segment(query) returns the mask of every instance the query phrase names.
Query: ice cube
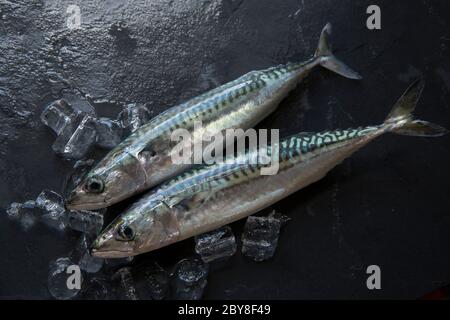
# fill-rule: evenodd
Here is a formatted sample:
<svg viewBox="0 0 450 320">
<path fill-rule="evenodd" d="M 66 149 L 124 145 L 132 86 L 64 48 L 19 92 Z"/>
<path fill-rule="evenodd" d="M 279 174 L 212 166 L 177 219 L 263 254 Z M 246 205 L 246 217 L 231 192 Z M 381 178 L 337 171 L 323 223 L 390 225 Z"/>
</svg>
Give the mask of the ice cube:
<svg viewBox="0 0 450 320">
<path fill-rule="evenodd" d="M 195 249 L 196 253 L 200 255 L 203 261 L 208 263 L 213 261 L 224 260 L 234 255 L 236 251 L 236 243 L 234 234 L 229 226 L 225 226 L 216 230 L 206 233 L 200 235 L 195 237 Z"/>
<path fill-rule="evenodd" d="M 39 195 L 36 200 L 36 206 L 45 211 L 43 213 L 41 216 L 41 221 L 48 226 L 56 229 L 61 231 L 65 229 L 67 225 L 67 216 L 66 211 L 64 207 L 64 203 L 63 199 L 60 195 L 53 191 L 49 190 L 43 190 Z"/>
<path fill-rule="evenodd" d="M 92 256 L 90 253 L 91 243 L 92 245 L 92 240 L 88 235 L 83 234 L 80 238 L 74 250 L 71 255 L 73 261 L 77 261 L 80 268 L 81 269 L 89 273 L 97 273 L 103 267 L 104 259 Z"/>
<path fill-rule="evenodd" d="M 103 226 L 103 213 L 95 211 L 79 210 L 75 211 L 68 211 L 68 225 L 71 229 L 85 233 L 95 236 L 99 234 Z"/>
<path fill-rule="evenodd" d="M 27 231 L 34 226 L 37 221 L 41 211 L 37 207 L 35 201 L 31 200 L 24 203 L 12 203 L 7 210 L 8 217 L 14 221 L 18 221 L 24 230 Z"/>
<path fill-rule="evenodd" d="M 83 286 L 82 299 L 89 300 L 105 300 L 110 298 L 109 292 L 111 288 L 109 282 L 102 276 L 95 276 L 86 280 Z"/>
<path fill-rule="evenodd" d="M 287 216 L 273 210 L 268 216 L 269 217 L 276 219 L 280 221 L 280 227 L 284 227 L 291 219 L 291 218 Z"/>
<path fill-rule="evenodd" d="M 281 225 L 280 220 L 270 216 L 265 217 L 253 216 L 247 217 L 247 219 L 242 237 L 242 251 L 243 255 L 258 262 L 270 259 L 274 254 L 277 246 L 279 233 Z"/>
<path fill-rule="evenodd" d="M 73 108 L 63 99 L 61 99 L 51 103 L 45 108 L 41 114 L 41 120 L 45 125 L 49 127 L 58 135 L 62 132 L 65 127 L 72 121 L 73 121 L 75 116 Z"/>
<path fill-rule="evenodd" d="M 74 271 L 68 270 L 68 267 L 75 265 L 70 258 L 64 257 L 58 259 L 50 265 L 50 269 L 48 277 L 48 282 L 47 286 L 50 293 L 55 299 L 65 300 L 73 298 L 78 295 L 82 285 L 83 279 L 82 274 L 75 269 Z"/>
<path fill-rule="evenodd" d="M 89 101 L 84 97 L 78 94 L 70 93 L 66 93 L 63 95 L 63 99 L 71 106 L 74 111 L 74 113 L 81 114 L 89 114 L 93 116 L 94 117 L 96 117 L 96 114 L 95 109 Z"/>
<path fill-rule="evenodd" d="M 93 159 L 89 159 L 85 160 L 80 160 L 76 161 L 73 167 L 74 169 L 85 168 L 90 168 L 95 162 L 95 160 Z"/>
<path fill-rule="evenodd" d="M 38 219 L 40 212 L 36 205 L 36 201 L 30 200 L 22 204 L 22 209 L 20 213 L 20 223 L 25 231 L 26 230 L 27 230 L 34 226 Z"/>
<path fill-rule="evenodd" d="M 134 132 L 141 126 L 149 121 L 151 117 L 151 115 L 149 111 L 145 105 L 141 104 L 132 103 L 127 105 L 122 112 L 119 113 L 118 119 L 124 128 L 127 128 L 130 132 Z"/>
<path fill-rule="evenodd" d="M 86 251 L 79 261 L 79 265 L 81 269 L 89 273 L 96 273 L 100 271 L 103 265 L 103 259 L 97 257 L 93 257 L 90 253 L 89 251 Z"/>
<path fill-rule="evenodd" d="M 120 297 L 126 300 L 138 300 L 138 298 L 135 287 L 133 277 L 131 273 L 131 269 L 128 267 L 124 267 L 120 269 L 113 275 L 113 280 L 117 280 L 119 283 L 118 292 Z"/>
<path fill-rule="evenodd" d="M 146 284 L 150 295 L 150 298 L 154 300 L 161 300 L 168 297 L 170 284 L 170 278 L 168 273 L 160 266 L 156 263 L 153 263 L 152 265 L 146 268 L 145 273 Z"/>
<path fill-rule="evenodd" d="M 78 117 L 78 120 L 67 125 L 55 141 L 52 146 L 55 153 L 69 159 L 80 159 L 87 153 L 96 140 L 95 119 L 90 115 L 85 114 Z"/>
<path fill-rule="evenodd" d="M 6 211 L 8 215 L 8 217 L 12 220 L 18 220 L 20 216 L 20 211 L 22 207 L 22 204 L 20 203 L 14 202 L 10 204 Z"/>
<path fill-rule="evenodd" d="M 97 145 L 103 148 L 110 149 L 114 148 L 117 145 L 122 141 L 123 128 L 118 120 L 112 120 L 108 118 L 101 118 L 96 120 L 97 141 Z"/>
<path fill-rule="evenodd" d="M 36 205 L 41 208 L 48 211 L 55 211 L 59 214 L 65 211 L 64 206 L 64 201 L 62 197 L 62 196 L 55 192 L 47 189 L 44 189 L 38 196 L 36 200 Z"/>
<path fill-rule="evenodd" d="M 175 269 L 173 282 L 174 296 L 175 299 L 186 300 L 197 300 L 201 298 L 207 283 L 207 277 L 209 268 L 207 264 L 200 259 L 196 258 L 182 259 L 177 265 Z"/>
</svg>

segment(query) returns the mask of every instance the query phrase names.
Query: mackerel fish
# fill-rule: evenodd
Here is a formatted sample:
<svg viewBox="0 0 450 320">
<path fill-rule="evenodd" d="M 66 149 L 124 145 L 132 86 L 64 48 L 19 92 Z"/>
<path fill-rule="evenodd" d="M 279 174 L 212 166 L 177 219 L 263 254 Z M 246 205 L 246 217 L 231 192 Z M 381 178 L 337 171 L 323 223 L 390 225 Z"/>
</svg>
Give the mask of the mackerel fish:
<svg viewBox="0 0 450 320">
<path fill-rule="evenodd" d="M 328 23 L 321 33 L 318 47 L 313 57 L 302 63 L 290 63 L 258 71 L 252 71 L 237 79 L 165 111 L 137 130 L 110 152 L 89 172 L 77 187 L 71 192 L 66 201 L 67 208 L 74 210 L 78 209 L 93 210 L 109 206 L 161 183 L 171 177 L 190 168 L 192 164 L 177 164 L 172 161 L 174 152 L 171 133 L 178 128 L 189 129 L 193 137 L 190 143 L 194 146 L 204 146 L 203 133 L 207 133 L 213 136 L 218 133 L 222 133 L 227 129 L 247 129 L 252 127 L 275 110 L 282 99 L 315 67 L 319 65 L 350 79 L 360 79 L 361 77 L 333 56 L 328 41 L 331 27 Z M 201 121 L 202 125 L 200 129 L 196 129 L 194 124 Z M 235 141 L 226 142 L 230 144 Z"/>
<path fill-rule="evenodd" d="M 220 227 L 255 213 L 322 178 L 333 168 L 355 152 L 376 138 L 386 133 L 426 137 L 439 137 L 449 132 L 444 128 L 425 121 L 413 119 L 412 114 L 423 89 L 423 82 L 419 79 L 408 88 L 381 125 L 361 127 L 356 129 L 336 130 L 317 133 L 301 133 L 280 141 L 277 148 L 267 147 L 267 155 L 278 149 L 279 169 L 277 175 L 261 175 L 262 166 L 248 161 L 254 155 L 251 151 L 237 156 L 240 160 L 230 159 L 222 163 L 203 167 L 180 175 L 144 196 L 110 224 L 99 236 L 93 244 L 92 255 L 109 258 L 131 256 L 151 251 Z"/>
</svg>

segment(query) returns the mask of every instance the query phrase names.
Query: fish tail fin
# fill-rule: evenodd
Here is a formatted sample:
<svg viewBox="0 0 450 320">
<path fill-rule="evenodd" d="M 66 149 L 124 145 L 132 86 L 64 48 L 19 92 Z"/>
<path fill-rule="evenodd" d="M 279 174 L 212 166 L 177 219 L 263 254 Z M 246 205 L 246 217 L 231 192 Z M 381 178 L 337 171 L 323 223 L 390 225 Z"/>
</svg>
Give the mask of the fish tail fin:
<svg viewBox="0 0 450 320">
<path fill-rule="evenodd" d="M 384 122 L 384 125 L 388 131 L 401 135 L 425 137 L 441 137 L 449 132 L 445 127 L 422 120 L 415 120 L 413 117 L 413 113 L 424 88 L 424 80 L 420 78 L 411 84 L 405 92 L 396 103 L 388 115 Z"/>
<path fill-rule="evenodd" d="M 321 66 L 330 70 L 344 77 L 359 80 L 363 77 L 353 70 L 333 55 L 329 41 L 329 39 L 331 32 L 331 25 L 332 24 L 328 23 L 323 29 L 320 37 L 318 46 L 314 56 L 317 58 Z"/>
</svg>

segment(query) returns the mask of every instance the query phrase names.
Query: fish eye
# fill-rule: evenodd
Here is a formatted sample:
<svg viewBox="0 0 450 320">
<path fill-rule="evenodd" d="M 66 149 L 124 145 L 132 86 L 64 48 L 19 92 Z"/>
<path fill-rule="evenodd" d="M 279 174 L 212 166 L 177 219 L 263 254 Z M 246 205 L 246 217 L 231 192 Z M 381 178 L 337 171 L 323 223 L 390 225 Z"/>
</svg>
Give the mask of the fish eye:
<svg viewBox="0 0 450 320">
<path fill-rule="evenodd" d="M 118 231 L 118 236 L 117 240 L 122 241 L 132 241 L 134 238 L 135 234 L 133 228 L 125 224 L 123 224 L 119 226 Z"/>
<path fill-rule="evenodd" d="M 100 178 L 96 177 L 92 177 L 88 179 L 85 185 L 86 190 L 93 193 L 99 193 L 103 192 L 104 188 L 104 184 L 102 180 Z"/>
</svg>

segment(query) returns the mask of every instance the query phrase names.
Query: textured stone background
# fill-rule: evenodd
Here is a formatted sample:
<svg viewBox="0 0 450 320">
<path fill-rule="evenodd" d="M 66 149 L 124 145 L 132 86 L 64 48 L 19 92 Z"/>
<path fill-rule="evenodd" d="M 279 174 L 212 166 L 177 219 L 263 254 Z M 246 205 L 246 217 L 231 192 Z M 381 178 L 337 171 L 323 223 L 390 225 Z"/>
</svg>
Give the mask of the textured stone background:
<svg viewBox="0 0 450 320">
<path fill-rule="evenodd" d="M 336 54 L 365 77 L 358 83 L 346 80 L 323 70 L 317 70 L 283 102 L 277 112 L 265 120 L 259 127 L 280 128 L 282 136 L 292 133 L 379 123 L 410 82 L 422 74 L 428 83 L 416 114 L 420 117 L 450 127 L 450 35 L 449 28 L 450 6 L 448 1 L 375 1 L 382 9 L 382 31 L 370 31 L 365 27 L 366 7 L 374 1 L 290 0 L 190 0 L 180 1 L 158 0 L 124 1 L 114 0 L 0 0 L 0 228 L 0 298 L 48 298 L 46 284 L 49 261 L 66 254 L 74 244 L 75 235 L 62 236 L 42 227 L 26 233 L 7 219 L 3 209 L 11 202 L 32 199 L 45 187 L 59 191 L 72 164 L 55 156 L 51 150 L 52 133 L 39 122 L 39 114 L 47 103 L 67 93 L 89 94 L 97 103 L 98 114 L 113 117 L 121 110 L 116 102 L 149 102 L 153 114 L 252 70 L 306 58 L 314 52 L 320 30 L 329 20 L 334 26 L 333 41 Z M 349 159 L 318 183 L 272 206 L 293 219 L 282 232 L 276 256 L 270 261 L 258 264 L 247 261 L 238 254 L 227 263 L 211 270 L 204 298 L 416 298 L 444 283 L 450 282 L 449 233 L 450 137 L 432 140 L 388 135 L 383 137 Z M 192 252 L 193 240 L 189 240 L 138 258 L 138 262 L 155 259 L 168 266 Z M 382 267 L 382 290 L 374 292 L 365 288 L 365 267 L 376 263 Z M 71 30 L 66 27 L 66 9 L 69 4 L 79 4 L 82 16 L 82 29 Z M 239 238 L 243 221 L 232 225 Z M 120 206 L 107 212 L 110 219 L 121 210 Z"/>
</svg>

